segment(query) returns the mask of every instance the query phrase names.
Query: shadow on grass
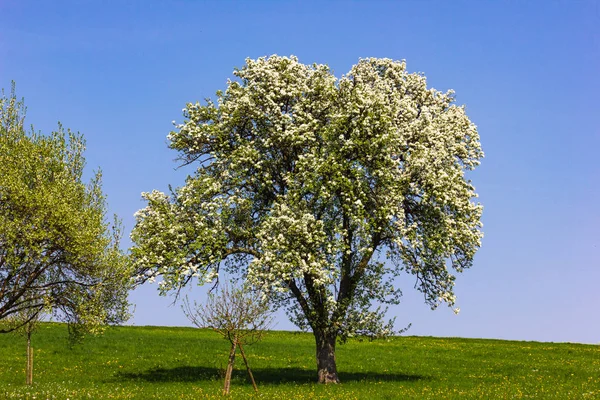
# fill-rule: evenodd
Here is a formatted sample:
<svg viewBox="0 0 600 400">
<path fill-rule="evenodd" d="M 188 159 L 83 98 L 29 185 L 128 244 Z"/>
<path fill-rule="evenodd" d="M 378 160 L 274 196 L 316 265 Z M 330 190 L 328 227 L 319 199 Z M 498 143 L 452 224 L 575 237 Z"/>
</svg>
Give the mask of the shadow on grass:
<svg viewBox="0 0 600 400">
<path fill-rule="evenodd" d="M 214 367 L 188 366 L 182 366 L 173 368 L 153 368 L 137 373 L 120 372 L 116 376 L 116 380 L 139 380 L 149 382 L 192 382 L 222 380 L 224 375 L 222 370 Z M 297 368 L 264 368 L 251 370 L 257 383 L 268 384 L 274 384 L 295 383 L 300 384 L 316 382 L 316 371 Z M 380 381 L 416 381 L 429 378 L 419 375 L 412 375 L 397 373 L 359 372 L 339 372 L 341 382 Z M 247 378 L 246 370 L 234 369 L 233 380 Z"/>
</svg>

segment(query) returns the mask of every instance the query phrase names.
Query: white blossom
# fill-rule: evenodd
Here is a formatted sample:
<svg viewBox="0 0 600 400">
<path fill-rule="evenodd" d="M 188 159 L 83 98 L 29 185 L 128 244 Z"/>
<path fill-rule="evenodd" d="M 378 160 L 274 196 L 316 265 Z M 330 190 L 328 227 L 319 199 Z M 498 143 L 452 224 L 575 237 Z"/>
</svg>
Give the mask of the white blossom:
<svg viewBox="0 0 600 400">
<path fill-rule="evenodd" d="M 373 302 L 398 303 L 401 292 L 391 284 L 400 273 L 412 274 L 432 309 L 443 303 L 455 306 L 454 274 L 471 266 L 474 254 L 481 244 L 481 205 L 473 201 L 478 195 L 464 173 L 476 167 L 483 156 L 476 127 L 465 114 L 465 108 L 454 104 L 454 93 L 429 89 L 424 75 L 407 72 L 405 62 L 371 58 L 360 60 L 346 75 L 336 79 L 326 65 L 303 65 L 294 57 L 271 56 L 247 61 L 214 102 L 190 103 L 182 110 L 185 121 L 169 134 L 170 147 L 178 151 L 183 162 L 194 162 L 198 169 L 183 185 L 168 195 L 158 191 L 142 194 L 148 205 L 135 214 L 132 255 L 138 269 L 162 276 L 160 291 L 177 290 L 193 275 L 201 283 L 214 281 L 222 267 L 241 272 L 272 301 L 288 307 L 300 327 L 329 329 L 344 337 L 356 334 L 390 334 L 394 326 L 381 322 L 386 309 L 373 308 Z M 350 292 L 341 282 L 354 282 Z M 299 302 L 290 303 L 290 294 Z M 380 255 L 388 259 L 379 263 Z"/>
</svg>

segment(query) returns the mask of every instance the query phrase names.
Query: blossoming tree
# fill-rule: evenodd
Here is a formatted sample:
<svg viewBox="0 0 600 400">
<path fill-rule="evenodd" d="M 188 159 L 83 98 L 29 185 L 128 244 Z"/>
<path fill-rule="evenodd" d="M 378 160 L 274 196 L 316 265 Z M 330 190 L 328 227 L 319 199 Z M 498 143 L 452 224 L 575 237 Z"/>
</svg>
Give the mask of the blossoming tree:
<svg viewBox="0 0 600 400">
<path fill-rule="evenodd" d="M 481 238 L 481 206 L 472 200 L 478 196 L 464 172 L 477 166 L 482 155 L 477 129 L 465 114 L 465 108 L 454 104 L 453 93 L 428 89 L 423 74 L 407 73 L 405 63 L 386 59 L 362 59 L 338 80 L 326 65 L 304 65 L 294 57 L 271 56 L 247 61 L 214 100 L 189 105 L 183 110 L 185 121 L 169 134 L 170 147 L 179 152 L 182 163 L 198 165 L 184 186 L 167 194 L 157 191 L 142 194 L 149 204 L 136 214 L 137 222 L 131 236 L 135 244 L 131 251 L 141 282 L 161 275 L 160 290 L 164 293 L 178 289 L 195 278 L 204 283 L 216 279 L 221 269 L 242 274 L 273 301 L 287 307 L 293 322 L 314 332 L 319 383 L 339 382 L 335 358 L 336 341 L 355 334 L 389 334 L 392 326 L 382 320 L 386 311 L 372 302 L 397 304 L 401 293 L 392 283 L 402 271 L 413 275 L 427 303 L 433 308 L 444 302 L 454 307 L 454 273 L 470 267 Z"/>
</svg>

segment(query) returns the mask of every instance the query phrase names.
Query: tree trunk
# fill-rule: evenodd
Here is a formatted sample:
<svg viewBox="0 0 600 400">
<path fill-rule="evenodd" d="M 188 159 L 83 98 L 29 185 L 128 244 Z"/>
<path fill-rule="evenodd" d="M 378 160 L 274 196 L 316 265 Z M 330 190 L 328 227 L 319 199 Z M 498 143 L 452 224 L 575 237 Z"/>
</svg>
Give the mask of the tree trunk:
<svg viewBox="0 0 600 400">
<path fill-rule="evenodd" d="M 26 379 L 26 384 L 28 385 L 32 385 L 33 377 L 33 350 L 31 347 L 31 341 L 30 336 L 28 333 L 27 340 L 27 358 Z"/>
<path fill-rule="evenodd" d="M 332 334 L 326 334 L 319 332 L 315 332 L 316 346 L 316 352 L 318 375 L 318 382 L 326 384 L 333 383 L 339 383 L 339 380 L 337 371 L 335 355 L 336 335 Z"/>
<path fill-rule="evenodd" d="M 224 387 L 223 392 L 224 395 L 228 395 L 230 392 L 230 388 L 232 372 L 234 364 L 237 344 L 237 340 L 233 342 L 232 341 L 232 346 L 230 352 L 228 366 L 226 371 Z"/>
</svg>

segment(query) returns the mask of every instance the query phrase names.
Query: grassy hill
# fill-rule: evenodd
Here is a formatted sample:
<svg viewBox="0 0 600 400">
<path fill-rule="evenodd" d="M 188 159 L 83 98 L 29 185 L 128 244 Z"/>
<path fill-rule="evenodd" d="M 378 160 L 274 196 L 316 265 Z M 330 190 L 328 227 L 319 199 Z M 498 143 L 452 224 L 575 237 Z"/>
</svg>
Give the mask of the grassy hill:
<svg viewBox="0 0 600 400">
<path fill-rule="evenodd" d="M 355 340 L 338 347 L 337 356 L 341 385 L 327 386 L 315 384 L 316 372 L 312 334 L 288 332 L 271 332 L 264 341 L 246 348 L 260 392 L 256 397 L 268 399 L 351 399 L 530 398 L 591 399 L 600 398 L 600 346 L 591 345 L 422 337 L 396 337 L 387 341 L 363 342 Z M 34 386 L 25 387 L 25 339 L 15 335 L 0 335 L 0 398 L 51 399 L 189 399 L 220 398 L 223 370 L 227 363 L 228 343 L 211 331 L 188 328 L 154 327 L 111 327 L 103 336 L 89 337 L 82 343 L 69 349 L 66 326 L 46 322 L 33 337 L 35 353 Z M 254 393 L 247 379 L 242 360 L 238 356 L 232 386 L 232 398 L 252 398 Z"/>
</svg>

